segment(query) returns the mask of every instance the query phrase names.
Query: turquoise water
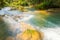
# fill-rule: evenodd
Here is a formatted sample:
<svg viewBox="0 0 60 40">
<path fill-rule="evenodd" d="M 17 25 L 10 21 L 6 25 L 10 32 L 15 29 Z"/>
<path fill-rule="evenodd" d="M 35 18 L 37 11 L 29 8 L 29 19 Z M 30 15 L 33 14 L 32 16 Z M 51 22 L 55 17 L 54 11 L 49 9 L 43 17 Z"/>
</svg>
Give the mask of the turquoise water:
<svg viewBox="0 0 60 40">
<path fill-rule="evenodd" d="M 17 15 L 17 14 L 22 14 L 23 15 L 23 13 L 27 13 L 27 17 L 24 17 L 22 18 L 24 22 L 27 22 L 30 23 L 30 24 L 35 26 L 35 29 L 38 26 L 38 27 L 53 28 L 53 29 L 48 29 L 49 30 L 43 29 L 42 31 L 44 31 L 44 33 L 46 33 L 47 36 L 47 33 L 49 34 L 48 36 L 50 35 L 49 32 L 50 31 L 54 29 L 54 30 L 57 30 L 58 31 L 59 29 L 57 29 L 53 27 L 60 27 L 60 12 L 50 13 L 50 15 L 47 16 L 45 15 L 38 14 L 37 15 L 35 14 L 33 15 L 34 17 L 32 17 L 32 15 L 28 15 L 28 14 L 30 14 L 31 12 L 21 12 L 17 10 L 11 10 L 11 11 L 8 11 L 7 9 L 6 10 L 0 10 L 0 13 L 2 16 L 3 14 L 10 14 L 7 16 L 5 18 L 4 20 L 2 18 L 0 18 L 0 38 L 1 40 L 5 40 L 8 36 L 11 36 L 12 37 L 12 34 L 14 36 L 14 39 L 16 36 L 18 31 L 19 32 L 21 28 L 19 29 L 20 24 L 17 23 L 17 21 L 15 21 L 15 19 L 13 19 L 13 17 L 11 15 Z M 7 28 L 8 26 L 9 28 L 12 27 L 12 29 L 9 30 L 9 29 Z M 26 18 L 28 19 L 26 20 Z M 5 20 L 7 21 L 5 22 Z M 10 25 L 12 25 L 11 27 Z M 29 16 L 31 16 L 29 17 Z M 16 29 L 18 29 L 16 30 Z M 39 31 L 41 31 L 39 30 Z M 50 33 L 52 33 L 50 32 Z M 33 11 L 32 11 L 33 12 Z M 26 16 L 26 15 L 25 15 Z M 31 17 L 32 17 L 32 18 Z M 19 19 L 20 20 L 20 19 Z M 8 24 L 7 24 L 8 23 Z M 8 25 L 9 25 L 9 26 Z M 11 31 L 10 31 L 11 30 Z M 13 31 L 12 31 L 13 30 Z M 46 31 L 45 31 L 46 30 Z M 46 32 L 47 31 L 47 32 Z M 54 31 L 55 32 L 55 31 Z M 54 34 L 54 33 L 53 34 Z M 52 36 L 53 37 L 53 36 Z"/>
<path fill-rule="evenodd" d="M 41 15 L 41 14 L 34 14 L 34 17 L 29 20 L 28 22 L 32 25 L 39 26 L 39 27 L 57 27 L 57 26 L 60 26 L 60 12 L 50 12 L 50 15 L 47 16 L 46 15 Z M 11 8 L 9 7 L 2 8 L 2 10 L 0 10 L 0 15 L 3 15 L 3 14 L 8 14 L 8 15 L 17 15 L 20 14 L 20 15 L 23 14 L 24 12 L 18 11 L 18 10 L 10 10 Z M 30 14 L 33 13 L 34 11 L 33 9 L 27 9 L 32 12 L 26 12 L 27 14 Z M 10 11 L 9 10 L 10 10 Z M 33 10 L 33 11 L 32 10 Z"/>
<path fill-rule="evenodd" d="M 36 26 L 43 27 L 60 27 L 60 12 L 58 13 L 59 12 L 55 13 L 50 13 L 50 15 L 48 16 L 40 15 L 42 14 L 35 15 L 35 17 L 30 20 L 30 23 Z M 45 17 L 42 17 L 43 16 Z"/>
</svg>

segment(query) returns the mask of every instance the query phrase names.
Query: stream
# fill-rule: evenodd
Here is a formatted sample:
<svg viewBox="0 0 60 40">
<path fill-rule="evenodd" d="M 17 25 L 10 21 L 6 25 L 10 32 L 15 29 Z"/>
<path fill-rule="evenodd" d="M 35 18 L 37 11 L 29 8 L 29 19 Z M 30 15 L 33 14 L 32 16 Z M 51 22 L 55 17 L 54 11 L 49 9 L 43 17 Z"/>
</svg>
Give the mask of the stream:
<svg viewBox="0 0 60 40">
<path fill-rule="evenodd" d="M 34 28 L 37 29 L 38 31 L 42 31 L 44 33 L 44 38 L 43 38 L 44 40 L 60 40 L 60 13 L 56 13 L 54 14 L 53 12 L 51 15 L 48 16 L 45 16 L 40 14 L 37 15 L 36 14 L 32 14 L 33 13 L 33 11 L 28 11 L 28 12 L 22 12 L 18 10 L 10 10 L 10 8 L 8 7 L 2 9 L 2 10 L 0 10 L 0 17 L 1 15 L 4 16 L 2 18 L 5 24 L 6 23 L 7 24 L 6 32 L 9 33 L 5 35 L 5 37 L 4 38 L 6 37 L 6 35 L 8 36 L 12 36 L 15 37 L 15 40 L 17 40 L 16 37 L 17 34 L 22 33 L 22 32 L 24 29 L 20 26 L 20 22 L 22 22 L 23 21 L 24 23 L 30 24 Z M 44 16 L 43 18 L 42 16 Z M 2 29 L 4 31 L 4 30 Z M 0 24 L 1 25 L 1 24 Z M 1 26 L 0 26 L 1 27 Z M 1 30 L 1 29 L 0 29 Z M 1 37 L 1 36 L 0 37 Z M 3 40 L 4 40 L 4 39 Z"/>
</svg>

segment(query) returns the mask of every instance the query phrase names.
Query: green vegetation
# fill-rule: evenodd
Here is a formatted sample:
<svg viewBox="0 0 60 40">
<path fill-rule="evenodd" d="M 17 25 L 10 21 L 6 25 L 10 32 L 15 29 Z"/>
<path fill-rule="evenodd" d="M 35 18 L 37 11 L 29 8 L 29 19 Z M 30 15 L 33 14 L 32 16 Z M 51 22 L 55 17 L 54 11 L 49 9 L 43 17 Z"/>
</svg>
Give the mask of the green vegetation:
<svg viewBox="0 0 60 40">
<path fill-rule="evenodd" d="M 19 8 L 17 9 L 21 8 L 21 5 L 23 7 L 28 6 L 28 7 L 32 5 L 33 5 L 34 8 L 38 9 L 42 9 L 55 8 L 59 8 L 60 6 L 60 0 L 47 0 L 49 1 L 45 0 L 0 0 L 0 9 L 4 7 L 8 6 L 16 8 Z"/>
<path fill-rule="evenodd" d="M 35 7 L 37 9 L 44 9 L 55 8 L 60 8 L 60 4 L 59 6 L 60 3 L 60 0 L 47 0 L 49 1 L 45 0 L 33 0 L 35 1 L 31 0 L 30 1 L 31 5 L 35 5 L 32 7 Z M 29 2 L 29 1 L 28 0 L 28 2 Z"/>
</svg>

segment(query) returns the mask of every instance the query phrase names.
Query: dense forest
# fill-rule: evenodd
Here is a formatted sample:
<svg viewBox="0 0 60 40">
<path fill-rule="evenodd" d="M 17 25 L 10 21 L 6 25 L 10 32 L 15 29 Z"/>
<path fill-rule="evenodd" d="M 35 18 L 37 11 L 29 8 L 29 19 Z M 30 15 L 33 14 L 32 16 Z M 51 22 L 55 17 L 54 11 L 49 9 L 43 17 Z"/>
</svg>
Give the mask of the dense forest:
<svg viewBox="0 0 60 40">
<path fill-rule="evenodd" d="M 42 9 L 55 8 L 59 8 L 60 6 L 60 0 L 0 0 L 0 10 L 2 7 L 6 7 L 6 6 L 18 8 L 20 7 L 21 9 L 21 5 L 23 7 L 27 6 L 31 6 L 37 9 Z"/>
</svg>

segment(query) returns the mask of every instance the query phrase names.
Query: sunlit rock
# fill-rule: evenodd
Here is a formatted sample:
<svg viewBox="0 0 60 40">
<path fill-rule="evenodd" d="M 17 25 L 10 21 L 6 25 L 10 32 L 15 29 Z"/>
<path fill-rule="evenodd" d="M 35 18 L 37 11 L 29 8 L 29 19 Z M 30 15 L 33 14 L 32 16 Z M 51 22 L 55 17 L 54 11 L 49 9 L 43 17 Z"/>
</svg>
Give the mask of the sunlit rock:
<svg viewBox="0 0 60 40">
<path fill-rule="evenodd" d="M 21 34 L 18 34 L 17 36 L 17 40 L 42 40 L 43 38 L 43 33 L 41 31 L 41 33 L 35 30 L 28 29 L 26 30 Z"/>
<path fill-rule="evenodd" d="M 36 10 L 38 11 L 34 11 L 34 13 L 44 15 L 48 16 L 49 15 L 51 14 L 45 10 Z"/>
</svg>

